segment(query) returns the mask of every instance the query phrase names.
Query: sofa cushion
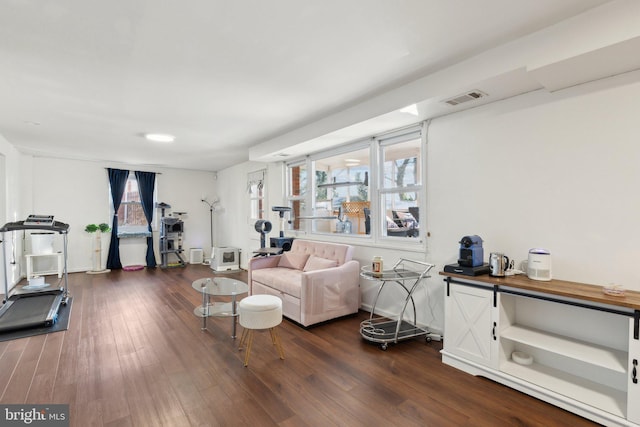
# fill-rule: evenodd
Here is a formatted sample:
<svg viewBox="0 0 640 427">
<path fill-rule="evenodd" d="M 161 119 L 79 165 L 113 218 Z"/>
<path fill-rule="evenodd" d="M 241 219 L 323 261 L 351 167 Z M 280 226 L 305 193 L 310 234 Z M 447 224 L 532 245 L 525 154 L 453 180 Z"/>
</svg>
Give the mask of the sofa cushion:
<svg viewBox="0 0 640 427">
<path fill-rule="evenodd" d="M 303 269 L 304 272 L 313 271 L 328 268 L 337 267 L 337 261 L 319 257 L 311 255 L 307 261 Z"/>
<path fill-rule="evenodd" d="M 303 240 L 304 239 L 295 239 L 292 244 L 291 252 L 308 254 L 309 256 L 313 255 L 327 259 L 336 260 L 338 267 L 353 258 L 353 246 L 342 244 L 320 242 Z"/>
<path fill-rule="evenodd" d="M 252 271 L 252 281 L 260 283 L 269 287 L 297 298 L 300 298 L 301 294 L 302 270 L 298 270 L 290 268 L 275 267 L 271 268 L 260 269 Z"/>
<path fill-rule="evenodd" d="M 309 256 L 308 254 L 296 252 L 284 252 L 280 258 L 278 265 L 278 267 L 290 268 L 291 269 L 302 270 L 306 263 Z"/>
</svg>

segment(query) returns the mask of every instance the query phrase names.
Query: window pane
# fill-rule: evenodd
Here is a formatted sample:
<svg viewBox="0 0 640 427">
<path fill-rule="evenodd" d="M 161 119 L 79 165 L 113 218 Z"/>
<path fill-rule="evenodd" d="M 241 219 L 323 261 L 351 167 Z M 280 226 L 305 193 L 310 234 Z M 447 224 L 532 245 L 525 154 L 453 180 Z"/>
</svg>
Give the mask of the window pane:
<svg viewBox="0 0 640 427">
<path fill-rule="evenodd" d="M 304 198 L 307 192 L 307 168 L 306 164 L 298 164 L 288 166 L 287 173 L 287 178 L 288 182 L 287 189 L 288 192 L 287 197 L 292 212 L 286 214 L 292 221 L 289 223 L 287 228 L 294 230 L 300 230 L 304 225 L 304 220 L 299 219 L 300 216 L 305 216 L 306 212 Z"/>
<path fill-rule="evenodd" d="M 118 222 L 119 232 L 124 232 L 128 233 L 133 232 L 146 232 L 148 224 L 144 214 L 140 200 L 140 195 L 138 189 L 138 184 L 134 173 L 130 173 L 124 190 L 122 201 L 118 210 Z"/>
<path fill-rule="evenodd" d="M 337 217 L 342 213 L 341 221 L 334 219 L 314 219 L 314 231 L 319 232 L 365 234 L 364 215 L 361 208 L 369 205 L 369 176 L 370 170 L 369 147 L 317 160 L 314 161 L 315 179 L 314 217 Z"/>
<path fill-rule="evenodd" d="M 263 189 L 264 190 L 262 181 L 258 181 L 260 182 L 255 182 L 251 183 L 249 190 L 251 197 L 256 198 L 260 198 L 264 197 L 263 193 Z"/>
<path fill-rule="evenodd" d="M 420 143 L 421 139 L 415 139 L 408 141 L 399 143 L 383 147 L 384 171 L 384 175 L 383 184 L 384 188 L 396 188 L 417 185 L 421 185 Z"/>
<path fill-rule="evenodd" d="M 303 196 L 306 194 L 307 178 L 307 172 L 306 165 L 301 165 L 291 166 L 289 169 L 289 184 L 288 186 L 289 190 L 289 197 L 296 196 Z"/>
<path fill-rule="evenodd" d="M 137 202 L 123 202 L 120 206 L 118 213 L 119 226 L 144 226 L 146 231 L 147 222 L 141 203 Z"/>
<path fill-rule="evenodd" d="M 261 198 L 257 199 L 251 199 L 250 202 L 250 214 L 252 219 L 264 219 L 264 213 L 263 200 L 264 199 Z"/>
<path fill-rule="evenodd" d="M 336 209 L 340 207 L 343 201 L 364 201 L 369 200 L 369 189 L 368 185 L 369 175 L 369 149 L 367 148 L 314 161 L 314 168 L 316 172 L 316 206 L 327 206 L 326 202 L 330 202 L 331 209 Z"/>
<path fill-rule="evenodd" d="M 418 192 L 406 192 L 404 193 L 388 193 L 384 194 L 383 199 L 385 210 L 385 217 L 383 235 L 395 237 L 418 237 L 420 225 L 420 214 L 418 206 Z"/>
<path fill-rule="evenodd" d="M 288 228 L 294 230 L 300 230 L 304 224 L 304 220 L 299 219 L 300 216 L 306 216 L 306 206 L 304 200 L 292 200 L 290 203 L 292 209 L 290 213 L 285 214 L 285 219 L 289 214 L 292 219 L 290 223 Z"/>
<path fill-rule="evenodd" d="M 266 193 L 265 186 L 266 174 L 266 170 L 259 170 L 248 174 L 248 185 L 250 217 L 253 220 L 265 219 L 265 213 L 264 208 Z"/>
</svg>

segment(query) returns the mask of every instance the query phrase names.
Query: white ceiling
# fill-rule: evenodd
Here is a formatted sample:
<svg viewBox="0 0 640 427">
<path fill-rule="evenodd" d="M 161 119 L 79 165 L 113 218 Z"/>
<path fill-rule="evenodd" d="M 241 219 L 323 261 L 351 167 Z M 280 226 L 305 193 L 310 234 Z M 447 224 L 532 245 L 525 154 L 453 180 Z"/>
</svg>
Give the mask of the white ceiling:
<svg viewBox="0 0 640 427">
<path fill-rule="evenodd" d="M 22 152 L 36 155 L 106 161 L 117 163 L 216 171 L 248 160 L 250 148 L 291 132 L 480 53 L 608 2 L 599 0 L 197 0 L 185 2 L 165 0 L 0 0 L 0 134 Z M 379 131 L 381 125 L 391 127 L 402 124 L 389 115 L 376 122 L 368 121 L 350 127 L 352 138 Z M 178 138 L 171 144 L 152 144 L 140 136 L 146 132 L 172 133 Z"/>
</svg>

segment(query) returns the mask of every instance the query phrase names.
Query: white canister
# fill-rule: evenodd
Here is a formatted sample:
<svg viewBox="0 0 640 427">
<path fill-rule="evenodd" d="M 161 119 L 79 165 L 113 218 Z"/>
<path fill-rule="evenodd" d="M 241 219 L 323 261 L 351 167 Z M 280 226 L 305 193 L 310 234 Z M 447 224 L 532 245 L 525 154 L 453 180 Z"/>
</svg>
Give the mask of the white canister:
<svg viewBox="0 0 640 427">
<path fill-rule="evenodd" d="M 548 250 L 539 248 L 534 248 L 529 251 L 527 267 L 527 275 L 530 279 L 542 281 L 548 281 L 552 280 L 551 265 L 551 255 Z"/>
</svg>

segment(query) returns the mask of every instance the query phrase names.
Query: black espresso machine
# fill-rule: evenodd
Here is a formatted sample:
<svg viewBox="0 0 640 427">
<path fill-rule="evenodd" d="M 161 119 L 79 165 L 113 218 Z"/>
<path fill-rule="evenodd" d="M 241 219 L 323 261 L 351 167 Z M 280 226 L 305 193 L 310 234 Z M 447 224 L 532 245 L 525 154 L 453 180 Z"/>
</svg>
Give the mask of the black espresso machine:
<svg viewBox="0 0 640 427">
<path fill-rule="evenodd" d="M 482 245 L 483 241 L 481 237 L 477 235 L 469 235 L 463 237 L 459 242 L 460 246 L 459 251 L 458 264 L 445 265 L 444 270 L 446 272 L 455 273 L 473 276 L 490 273 L 490 270 L 488 264 L 484 262 L 484 253 Z"/>
</svg>

